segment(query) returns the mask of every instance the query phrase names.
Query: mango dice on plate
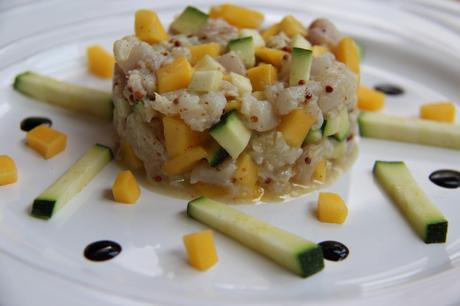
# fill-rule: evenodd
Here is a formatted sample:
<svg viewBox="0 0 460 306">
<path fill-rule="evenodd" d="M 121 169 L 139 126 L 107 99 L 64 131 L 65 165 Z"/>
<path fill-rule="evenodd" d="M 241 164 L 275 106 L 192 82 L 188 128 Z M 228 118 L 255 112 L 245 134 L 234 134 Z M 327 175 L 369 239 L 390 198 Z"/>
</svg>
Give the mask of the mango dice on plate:
<svg viewBox="0 0 460 306">
<path fill-rule="evenodd" d="M 162 119 L 163 123 L 163 127 L 165 142 L 166 149 L 170 158 L 173 158 L 177 156 L 186 152 L 190 148 L 199 144 L 204 140 L 201 134 L 191 129 L 183 120 L 178 117 L 173 117 L 167 116 Z"/>
<path fill-rule="evenodd" d="M 282 133 L 285 140 L 288 145 L 295 148 L 299 148 L 302 144 L 309 131 L 315 120 L 310 114 L 306 112 L 302 109 L 295 109 L 288 114 L 283 117 L 280 124 L 278 126 L 278 130 Z"/>
<path fill-rule="evenodd" d="M 385 103 L 385 95 L 380 92 L 362 85 L 360 85 L 358 89 L 358 109 L 366 111 L 376 111 L 380 110 L 384 107 Z"/>
<path fill-rule="evenodd" d="M 330 223 L 343 224 L 347 217 L 348 213 L 348 209 L 346 205 L 339 195 L 334 193 L 324 192 L 320 192 L 319 195 L 317 207 L 317 216 L 320 222 Z"/>
<path fill-rule="evenodd" d="M 121 203 L 132 204 L 136 203 L 140 196 L 140 189 L 135 177 L 130 170 L 125 170 L 120 173 L 117 177 L 112 187 L 112 191 L 114 200 Z"/>
<path fill-rule="evenodd" d="M 429 103 L 425 104 L 420 107 L 420 118 L 424 119 L 444 122 L 453 123 L 455 122 L 456 115 L 456 111 L 455 106 L 452 102 L 447 101 L 445 102 Z"/>
<path fill-rule="evenodd" d="M 289 16 L 284 17 L 280 23 L 279 27 L 279 31 L 280 31 L 284 32 L 287 36 L 292 37 L 297 34 L 303 35 L 304 37 L 307 33 L 306 29 L 301 22 L 294 17 L 289 15 Z"/>
<path fill-rule="evenodd" d="M 211 267 L 216 264 L 218 260 L 216 248 L 214 243 L 213 234 L 212 230 L 204 230 L 204 231 L 192 233 L 187 235 L 183 236 L 183 240 L 186 250 L 188 258 L 189 263 L 195 268 L 201 271 L 207 270 Z"/>
<path fill-rule="evenodd" d="M 216 57 L 220 55 L 221 51 L 221 47 L 218 43 L 212 42 L 210 43 L 194 45 L 188 47 L 191 53 L 191 64 L 194 65 L 199 61 L 206 55 L 208 55 L 212 57 Z"/>
<path fill-rule="evenodd" d="M 323 159 L 322 158 L 316 167 L 316 168 L 313 174 L 313 180 L 323 183 L 326 181 L 327 175 L 327 164 L 326 160 Z"/>
<path fill-rule="evenodd" d="M 354 40 L 350 37 L 346 36 L 346 37 L 342 38 L 334 51 L 337 60 L 343 63 L 353 72 L 359 77 L 360 75 L 360 60 L 359 51 L 357 45 Z"/>
<path fill-rule="evenodd" d="M 273 65 L 269 64 L 261 64 L 252 68 L 247 71 L 248 77 L 250 80 L 254 91 L 261 91 L 265 90 L 265 87 L 268 86 L 277 81 L 277 70 Z"/>
<path fill-rule="evenodd" d="M 0 186 L 11 184 L 16 182 L 17 180 L 17 169 L 14 160 L 10 157 L 6 155 L 0 155 Z"/>
<path fill-rule="evenodd" d="M 265 47 L 261 47 L 256 49 L 256 57 L 262 61 L 273 65 L 279 68 L 282 66 L 284 56 L 288 55 L 287 54 L 287 53 L 281 50 L 270 48 Z"/>
<path fill-rule="evenodd" d="M 29 131 L 26 136 L 26 141 L 27 145 L 34 149 L 39 153 L 46 159 L 48 159 L 56 155 L 65 150 L 67 142 L 67 137 L 65 134 L 47 126 L 48 125 L 40 125 Z"/>
<path fill-rule="evenodd" d="M 163 26 L 160 20 L 155 12 L 150 10 L 143 9 L 137 11 L 135 15 L 135 35 L 141 40 L 146 42 L 150 44 L 158 43 L 164 41 L 168 39 L 168 35 Z"/>
<path fill-rule="evenodd" d="M 243 199 L 252 199 L 256 198 L 259 194 L 259 189 L 257 185 L 258 175 L 258 168 L 256 164 L 253 160 L 250 154 L 246 153 L 242 153 L 239 157 L 237 161 L 237 168 L 233 176 L 235 180 L 237 185 L 240 186 L 243 191 L 239 197 Z"/>
<path fill-rule="evenodd" d="M 111 53 L 107 52 L 106 50 L 99 46 L 91 46 L 87 48 L 87 54 L 88 68 L 91 73 L 99 77 L 104 78 L 108 78 L 108 79 L 112 78 L 114 64 L 115 62 L 114 58 Z"/>
<path fill-rule="evenodd" d="M 160 68 L 156 73 L 158 82 L 158 89 L 160 94 L 163 93 L 180 89 L 187 88 L 192 78 L 192 68 L 190 64 L 185 57 L 180 57 L 172 62 Z"/>
<path fill-rule="evenodd" d="M 226 20 L 230 24 L 239 28 L 259 28 L 262 23 L 264 19 L 264 15 L 257 11 L 239 6 L 230 4 L 224 4 L 212 7 L 210 11 L 210 18 L 221 18 Z"/>
<path fill-rule="evenodd" d="M 165 162 L 163 170 L 170 176 L 179 175 L 187 172 L 193 169 L 194 166 L 201 160 L 207 157 L 207 153 L 205 149 L 201 146 L 197 146 L 189 149 L 185 152 Z"/>
</svg>

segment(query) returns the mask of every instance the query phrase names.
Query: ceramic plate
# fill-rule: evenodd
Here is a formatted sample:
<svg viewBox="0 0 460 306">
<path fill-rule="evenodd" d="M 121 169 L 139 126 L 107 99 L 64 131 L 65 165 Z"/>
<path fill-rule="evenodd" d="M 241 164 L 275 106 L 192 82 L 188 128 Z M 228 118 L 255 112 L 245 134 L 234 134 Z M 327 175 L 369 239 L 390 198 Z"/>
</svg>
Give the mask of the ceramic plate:
<svg viewBox="0 0 460 306">
<path fill-rule="evenodd" d="M 298 304 L 341 301 L 356 302 L 364 298 L 383 299 L 396 293 L 412 292 L 412 296 L 423 304 L 430 297 L 445 292 L 437 302 L 443 304 L 458 301 L 459 293 L 438 290 L 431 294 L 429 288 L 443 288 L 460 280 L 460 219 L 459 190 L 441 188 L 431 183 L 427 177 L 434 169 L 460 169 L 459 151 L 368 139 L 360 139 L 360 155 L 353 168 L 327 189 L 340 194 L 348 203 L 349 215 L 345 225 L 320 224 L 314 214 L 317 192 L 283 203 L 237 206 L 242 210 L 313 241 L 337 240 L 346 244 L 352 252 L 344 262 L 327 262 L 324 271 L 306 279 L 299 278 L 222 235 L 215 235 L 220 263 L 205 273 L 197 272 L 187 264 L 182 243 L 182 235 L 207 228 L 185 216 L 186 201 L 158 193 L 146 184 L 142 183 L 142 197 L 136 205 L 118 205 L 111 200 L 110 188 L 121 167 L 113 161 L 93 181 L 49 222 L 30 217 L 28 213 L 34 198 L 60 175 L 95 142 L 111 145 L 113 132 L 110 124 L 37 102 L 14 91 L 11 85 L 16 74 L 29 70 L 93 87 L 110 90 L 111 84 L 88 75 L 85 64 L 85 48 L 97 42 L 110 50 L 113 40 L 133 32 L 134 11 L 139 8 L 154 8 L 166 24 L 189 2 L 183 1 L 62 1 L 20 2 L 16 5 L 1 4 L 0 16 L 0 153 L 13 156 L 19 169 L 19 183 L 0 188 L 0 251 L 26 265 L 27 269 L 38 269 L 61 281 L 139 302 L 181 305 Z M 308 24 L 314 17 L 325 16 L 335 21 L 340 30 L 353 36 L 364 46 L 365 54 L 362 66 L 362 82 L 370 87 L 378 83 L 393 83 L 405 89 L 405 95 L 387 98 L 384 112 L 416 117 L 420 103 L 443 100 L 460 101 L 459 81 L 460 77 L 460 9 L 457 4 L 423 1 L 386 4 L 370 1 L 250 1 L 243 4 L 263 11 L 271 24 L 287 14 L 293 14 Z M 371 169 L 375 160 L 404 160 L 421 186 L 450 221 L 447 244 L 426 245 L 417 236 L 372 178 Z M 65 152 L 46 162 L 24 144 L 25 134 L 19 128 L 20 121 L 27 116 L 45 116 L 53 119 L 53 126 L 69 135 L 68 147 Z M 115 240 L 123 246 L 123 252 L 113 260 L 101 263 L 90 262 L 81 255 L 87 244 L 100 239 Z M 199 0 L 195 5 L 207 10 L 208 3 Z"/>
</svg>

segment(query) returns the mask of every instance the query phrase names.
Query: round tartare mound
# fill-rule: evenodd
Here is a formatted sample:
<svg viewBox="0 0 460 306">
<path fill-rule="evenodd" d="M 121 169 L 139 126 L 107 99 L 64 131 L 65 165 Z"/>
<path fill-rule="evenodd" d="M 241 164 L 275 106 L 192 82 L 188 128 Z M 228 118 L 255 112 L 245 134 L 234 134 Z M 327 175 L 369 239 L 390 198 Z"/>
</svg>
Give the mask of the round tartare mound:
<svg viewBox="0 0 460 306">
<path fill-rule="evenodd" d="M 322 18 L 314 20 L 307 28 L 293 16 L 287 16 L 274 25 L 263 27 L 263 13 L 232 5 L 212 7 L 208 14 L 189 6 L 173 21 L 168 32 L 164 29 L 154 11 L 143 10 L 136 12 L 135 35 L 125 37 L 114 42 L 115 67 L 113 80 L 114 126 L 120 142 L 119 159 L 131 158 L 142 164 L 149 179 L 154 183 L 178 187 L 196 194 L 217 196 L 228 201 L 251 201 L 264 195 L 283 196 L 301 188 L 309 190 L 328 184 L 353 162 L 356 149 L 357 89 L 359 78 L 359 60 L 356 45 L 350 37 L 342 35 L 330 21 Z M 131 155 L 126 154 L 126 145 Z"/>
</svg>

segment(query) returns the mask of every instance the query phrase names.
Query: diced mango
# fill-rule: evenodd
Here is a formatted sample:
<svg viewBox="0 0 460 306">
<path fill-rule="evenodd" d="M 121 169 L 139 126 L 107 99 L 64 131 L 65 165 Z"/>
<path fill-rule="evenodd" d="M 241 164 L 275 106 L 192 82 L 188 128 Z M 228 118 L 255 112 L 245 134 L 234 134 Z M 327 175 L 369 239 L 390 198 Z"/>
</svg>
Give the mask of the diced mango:
<svg viewBox="0 0 460 306">
<path fill-rule="evenodd" d="M 320 222 L 343 224 L 347 218 L 348 212 L 348 208 L 344 202 L 338 194 L 325 192 L 320 192 L 319 195 L 317 207 L 317 216 Z"/>
<path fill-rule="evenodd" d="M 204 271 L 208 269 L 217 263 L 218 259 L 216 248 L 214 243 L 213 234 L 212 230 L 204 230 L 204 231 L 192 233 L 187 235 L 183 236 L 183 240 L 190 265 L 199 270 Z"/>
<path fill-rule="evenodd" d="M 330 52 L 329 48 L 328 48 L 324 46 L 319 45 L 315 45 L 313 46 L 312 47 L 312 54 L 314 58 L 319 57 L 328 52 Z"/>
<path fill-rule="evenodd" d="M 156 73 L 158 81 L 158 89 L 160 94 L 163 93 L 180 89 L 187 88 L 192 78 L 192 68 L 190 64 L 185 57 L 180 57 L 172 62 L 160 68 Z"/>
<path fill-rule="evenodd" d="M 276 23 L 274 24 L 268 28 L 266 30 L 262 31 L 262 36 L 266 42 L 273 36 L 278 34 L 279 32 L 280 24 L 278 23 Z"/>
<path fill-rule="evenodd" d="M 229 112 L 235 109 L 239 111 L 241 108 L 241 101 L 239 100 L 232 100 L 228 101 L 224 108 L 224 112 Z"/>
<path fill-rule="evenodd" d="M 220 55 L 221 53 L 221 48 L 220 44 L 213 42 L 210 43 L 194 45 L 188 47 L 191 53 L 191 64 L 194 65 L 199 61 L 206 55 L 208 55 L 212 57 L 216 57 Z"/>
<path fill-rule="evenodd" d="M 259 189 L 257 184 L 258 176 L 258 166 L 253 160 L 249 153 L 242 153 L 238 159 L 236 163 L 237 167 L 233 176 L 235 180 L 235 184 L 239 186 L 243 190 L 239 196 L 239 198 L 246 199 L 253 199 L 259 196 Z"/>
<path fill-rule="evenodd" d="M 351 37 L 347 36 L 342 38 L 334 51 L 337 60 L 343 63 L 353 72 L 359 77 L 360 75 L 360 62 L 359 51 L 357 45 Z"/>
<path fill-rule="evenodd" d="M 205 183 L 199 182 L 198 183 L 192 184 L 192 189 L 196 192 L 201 196 L 205 196 L 211 198 L 216 198 L 218 199 L 226 195 L 228 192 L 227 188 L 226 188 L 222 186 Z"/>
<path fill-rule="evenodd" d="M 270 64 L 261 64 L 248 70 L 247 74 L 250 80 L 254 91 L 264 91 L 265 87 L 277 81 L 277 77 L 278 77 L 276 68 Z"/>
<path fill-rule="evenodd" d="M 207 153 L 205 149 L 201 146 L 197 146 L 189 149 L 185 152 L 165 162 L 163 170 L 165 171 L 165 173 L 171 176 L 183 174 L 193 169 L 194 166 L 201 160 L 207 157 Z"/>
<path fill-rule="evenodd" d="M 302 144 L 304 140 L 315 120 L 313 116 L 310 113 L 306 112 L 302 109 L 295 109 L 288 114 L 283 117 L 280 124 L 278 126 L 278 130 L 282 133 L 285 140 L 288 145 L 295 148 L 299 148 Z"/>
<path fill-rule="evenodd" d="M 264 15 L 260 12 L 239 6 L 230 4 L 223 4 L 221 5 L 212 7 L 209 14 L 211 18 L 221 18 L 226 20 L 230 24 L 235 26 L 239 28 L 259 28 L 264 20 Z"/>
<path fill-rule="evenodd" d="M 283 58 L 287 55 L 287 53 L 281 50 L 270 48 L 265 47 L 261 47 L 256 49 L 256 56 L 259 60 L 269 64 L 271 64 L 279 68 L 281 67 L 283 62 Z"/>
<path fill-rule="evenodd" d="M 297 34 L 303 35 L 304 37 L 307 33 L 306 29 L 302 23 L 294 17 L 290 15 L 285 17 L 284 17 L 280 23 L 279 27 L 279 31 L 280 31 L 284 32 L 287 36 L 291 37 Z"/>
<path fill-rule="evenodd" d="M 43 125 L 38 126 L 28 132 L 26 136 L 26 143 L 32 148 L 42 155 L 46 159 L 50 158 L 65 150 L 67 142 L 67 138 L 66 134 L 58 131 L 43 124 Z"/>
<path fill-rule="evenodd" d="M 143 161 L 138 158 L 134 152 L 134 151 L 129 143 L 125 140 L 121 140 L 120 147 L 120 153 L 122 160 L 126 165 L 130 169 L 135 170 L 142 169 L 143 167 Z"/>
<path fill-rule="evenodd" d="M 326 181 L 327 175 L 327 161 L 323 159 L 321 159 L 316 167 L 316 168 L 313 174 L 313 180 L 323 183 Z"/>
<path fill-rule="evenodd" d="M 140 196 L 140 189 L 137 182 L 135 177 L 129 169 L 124 171 L 120 172 L 116 178 L 114 183 L 112 187 L 112 191 L 113 195 L 115 201 L 122 203 L 128 204 L 132 204 L 136 203 Z"/>
<path fill-rule="evenodd" d="M 163 26 L 160 20 L 155 12 L 151 10 L 142 9 L 137 11 L 135 15 L 135 35 L 141 40 L 146 42 L 150 44 L 158 43 L 164 41 L 168 39 L 168 35 Z"/>
<path fill-rule="evenodd" d="M 106 50 L 99 46 L 91 46 L 87 48 L 87 54 L 88 68 L 91 73 L 99 77 L 104 78 L 111 78 L 113 73 L 113 69 L 115 61 L 111 53 L 107 52 Z"/>
<path fill-rule="evenodd" d="M 0 186 L 11 184 L 16 182 L 17 180 L 17 169 L 14 160 L 10 157 L 6 155 L 0 155 Z"/>
<path fill-rule="evenodd" d="M 367 87 L 362 85 L 360 85 L 358 89 L 358 103 L 357 105 L 360 110 L 369 111 L 376 111 L 380 110 L 384 107 L 385 103 L 385 95 L 381 92 Z"/>
<path fill-rule="evenodd" d="M 425 104 L 420 107 L 420 118 L 425 119 L 444 122 L 454 123 L 456 116 L 456 109 L 454 103 L 447 101 L 445 102 L 429 103 Z"/>
<path fill-rule="evenodd" d="M 166 116 L 162 118 L 163 126 L 163 130 L 165 139 L 165 143 L 166 149 L 170 158 L 173 158 L 179 155 L 185 153 L 189 149 L 194 146 L 200 143 L 201 141 L 200 133 L 191 129 L 181 118 L 175 117 Z"/>
</svg>

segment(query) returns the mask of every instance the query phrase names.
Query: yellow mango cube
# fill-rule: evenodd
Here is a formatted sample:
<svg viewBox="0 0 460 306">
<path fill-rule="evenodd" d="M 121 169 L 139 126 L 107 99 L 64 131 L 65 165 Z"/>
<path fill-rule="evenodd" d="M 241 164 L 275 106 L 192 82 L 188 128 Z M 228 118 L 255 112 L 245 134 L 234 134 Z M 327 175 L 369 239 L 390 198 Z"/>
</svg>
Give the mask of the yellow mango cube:
<svg viewBox="0 0 460 306">
<path fill-rule="evenodd" d="M 268 28 L 263 31 L 262 32 L 262 36 L 266 42 L 272 37 L 275 35 L 277 35 L 279 33 L 280 25 L 279 23 L 275 23 Z"/>
<path fill-rule="evenodd" d="M 238 112 L 241 108 L 241 101 L 239 100 L 231 100 L 229 101 L 228 101 L 224 108 L 224 112 L 229 112 L 233 110 L 238 110 Z"/>
<path fill-rule="evenodd" d="M 126 140 L 122 140 L 120 144 L 120 153 L 122 161 L 127 165 L 129 169 L 137 170 L 143 168 L 143 161 L 138 158 L 135 153 L 131 146 Z"/>
<path fill-rule="evenodd" d="M 184 88 L 187 88 L 192 78 L 193 71 L 191 66 L 185 57 L 180 57 L 175 60 L 169 64 L 165 65 L 158 70 L 156 74 L 158 82 L 158 90 L 160 94 L 167 92 L 176 90 Z"/>
<path fill-rule="evenodd" d="M 334 51 L 335 56 L 337 60 L 343 63 L 353 72 L 359 77 L 360 75 L 360 60 L 359 51 L 357 45 L 351 37 L 347 36 L 342 38 Z"/>
<path fill-rule="evenodd" d="M 263 91 L 267 85 L 268 86 L 277 81 L 278 76 L 276 68 L 270 64 L 261 64 L 248 70 L 247 73 L 248 77 L 250 80 L 254 91 Z"/>
<path fill-rule="evenodd" d="M 360 85 L 358 89 L 358 103 L 357 105 L 360 110 L 369 111 L 376 111 L 380 110 L 384 107 L 385 103 L 385 95 L 381 92 L 367 87 L 362 85 Z"/>
<path fill-rule="evenodd" d="M 183 236 L 183 240 L 190 265 L 199 270 L 204 271 L 215 265 L 217 263 L 218 259 L 216 248 L 214 243 L 213 234 L 213 230 L 206 230 L 202 231 L 193 233 Z"/>
<path fill-rule="evenodd" d="M 304 37 L 307 33 L 306 29 L 302 23 L 294 17 L 290 15 L 285 17 L 284 17 L 280 23 L 279 27 L 279 31 L 280 31 L 284 32 L 287 36 L 291 37 L 297 34 L 303 35 Z"/>
<path fill-rule="evenodd" d="M 260 12 L 239 6 L 230 4 L 224 4 L 212 7 L 209 14 L 211 18 L 221 18 L 225 20 L 230 24 L 239 28 L 259 28 L 264 20 L 264 15 Z"/>
<path fill-rule="evenodd" d="M 141 40 L 151 44 L 159 43 L 168 39 L 168 35 L 163 26 L 160 20 L 155 12 L 151 10 L 142 9 L 137 11 L 135 15 L 135 35 Z"/>
<path fill-rule="evenodd" d="M 26 136 L 26 142 L 28 146 L 29 146 L 39 153 L 46 159 L 50 158 L 65 150 L 67 142 L 67 135 L 43 124 L 36 127 L 28 132 Z"/>
<path fill-rule="evenodd" d="M 115 201 L 122 203 L 128 204 L 132 204 L 136 203 L 140 196 L 140 189 L 136 179 L 130 170 L 125 170 L 118 174 L 112 187 L 112 191 L 113 195 Z"/>
<path fill-rule="evenodd" d="M 328 52 L 330 52 L 329 48 L 324 46 L 319 45 L 315 45 L 313 46 L 312 47 L 312 54 L 314 58 L 319 57 L 323 55 Z"/>
<path fill-rule="evenodd" d="M 183 120 L 178 117 L 171 117 L 167 116 L 162 118 L 163 124 L 163 130 L 165 139 L 165 143 L 166 149 L 170 158 L 175 157 L 183 153 L 192 147 L 200 143 L 202 139 L 199 132 L 193 131 Z"/>
<path fill-rule="evenodd" d="M 198 146 L 189 149 L 185 152 L 165 162 L 163 169 L 165 173 L 171 176 L 183 174 L 193 169 L 194 166 L 201 160 L 207 157 L 207 152 L 202 146 Z"/>
<path fill-rule="evenodd" d="M 16 182 L 17 180 L 17 170 L 16 165 L 13 159 L 10 157 L 6 155 L 0 155 L 0 186 L 11 184 Z"/>
<path fill-rule="evenodd" d="M 87 48 L 87 56 L 88 68 L 91 73 L 99 77 L 108 79 L 112 78 L 114 64 L 115 62 L 114 58 L 111 53 L 107 52 L 106 50 L 99 46 L 91 46 Z"/>
<path fill-rule="evenodd" d="M 323 159 L 322 158 L 316 167 L 316 168 L 313 174 L 313 180 L 323 183 L 326 181 L 327 175 L 327 161 Z"/>
<path fill-rule="evenodd" d="M 329 223 L 343 224 L 347 217 L 348 213 L 348 209 L 346 205 L 339 195 L 334 193 L 324 192 L 320 192 L 317 205 L 317 216 L 319 221 Z"/>
<path fill-rule="evenodd" d="M 444 102 L 430 103 L 425 104 L 420 107 L 420 118 L 430 120 L 439 121 L 443 122 L 454 123 L 456 118 L 456 109 L 454 103 L 448 101 Z"/>
<path fill-rule="evenodd" d="M 284 57 L 287 56 L 287 53 L 281 50 L 270 48 L 265 47 L 261 47 L 256 49 L 256 56 L 259 60 L 269 64 L 271 64 L 279 68 L 282 66 L 283 60 Z"/>
<path fill-rule="evenodd" d="M 259 190 L 257 182 L 258 180 L 258 166 L 253 160 L 249 153 L 242 153 L 239 157 L 236 163 L 237 167 L 233 176 L 236 185 L 240 186 L 243 191 L 239 196 L 239 198 L 246 199 L 253 199 L 259 196 Z"/>
<path fill-rule="evenodd" d="M 206 55 L 208 55 L 212 57 L 216 57 L 220 55 L 221 53 L 221 48 L 220 44 L 214 42 L 210 42 L 212 43 L 209 43 L 194 45 L 188 47 L 191 53 L 191 64 L 194 65 Z"/>
<path fill-rule="evenodd" d="M 199 182 L 198 183 L 192 184 L 192 187 L 195 192 L 200 196 L 205 196 L 209 198 L 220 198 L 226 195 L 228 192 L 227 188 L 217 185 Z"/>
<path fill-rule="evenodd" d="M 309 131 L 315 120 L 313 116 L 302 109 L 295 109 L 281 119 L 281 122 L 278 126 L 278 130 L 282 133 L 285 140 L 288 145 L 295 148 L 299 148 L 302 144 Z"/>
</svg>

